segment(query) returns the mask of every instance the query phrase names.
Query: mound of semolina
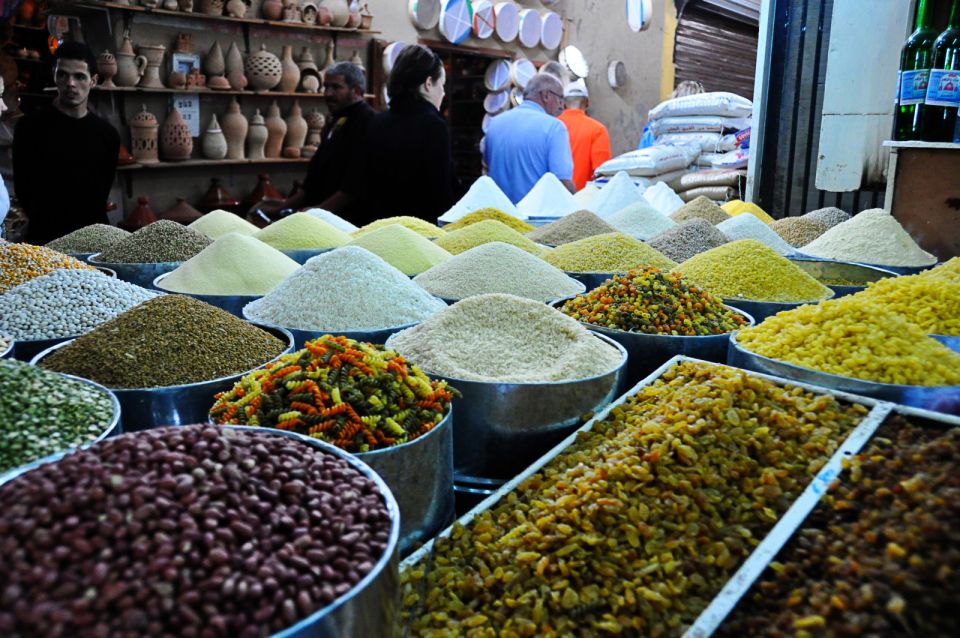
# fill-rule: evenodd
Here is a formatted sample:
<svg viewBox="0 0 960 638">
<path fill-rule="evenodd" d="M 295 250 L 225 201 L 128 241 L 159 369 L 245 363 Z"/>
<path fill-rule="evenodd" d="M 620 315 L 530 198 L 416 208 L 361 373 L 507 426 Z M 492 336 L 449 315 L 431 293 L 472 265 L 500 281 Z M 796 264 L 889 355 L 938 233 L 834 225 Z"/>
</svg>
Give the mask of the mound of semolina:
<svg viewBox="0 0 960 638">
<path fill-rule="evenodd" d="M 482 208 L 468 214 L 443 228 L 447 232 L 459 229 L 482 221 L 491 220 L 498 221 L 504 224 L 520 233 L 527 233 L 535 229 L 533 226 L 514 216 L 495 208 Z"/>
<path fill-rule="evenodd" d="M 566 272 L 605 273 L 621 273 L 648 265 L 652 265 L 665 270 L 672 270 L 678 265 L 644 242 L 623 233 L 617 232 L 592 236 L 557 247 L 544 256 L 546 261 Z"/>
<path fill-rule="evenodd" d="M 444 230 L 433 224 L 422 219 L 410 216 L 395 216 L 377 220 L 362 227 L 352 233 L 352 237 L 356 238 L 388 226 L 396 224 L 406 227 L 416 233 L 429 239 L 433 239 L 445 234 Z"/>
<path fill-rule="evenodd" d="M 501 222 L 494 220 L 484 220 L 445 234 L 436 240 L 437 245 L 452 254 L 458 254 L 477 246 L 495 241 L 513 245 L 534 255 L 541 256 L 545 253 L 546 249 L 538 245 L 533 241 Z"/>
</svg>

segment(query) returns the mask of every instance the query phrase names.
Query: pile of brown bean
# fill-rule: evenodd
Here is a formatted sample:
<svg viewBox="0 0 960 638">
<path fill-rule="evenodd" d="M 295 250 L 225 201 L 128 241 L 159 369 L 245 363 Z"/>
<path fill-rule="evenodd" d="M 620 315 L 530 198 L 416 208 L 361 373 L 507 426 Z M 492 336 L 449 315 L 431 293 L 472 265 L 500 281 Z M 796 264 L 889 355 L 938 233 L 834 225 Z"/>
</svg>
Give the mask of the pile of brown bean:
<svg viewBox="0 0 960 638">
<path fill-rule="evenodd" d="M 960 616 L 957 611 L 957 592 L 960 587 L 960 478 L 956 467 L 960 453 L 960 427 L 946 431 L 935 426 L 914 424 L 896 415 L 883 425 L 866 449 L 852 461 L 851 467 L 751 590 L 715 636 L 755 636 L 811 638 L 815 636 L 881 636 L 888 638 L 960 635 Z"/>
<path fill-rule="evenodd" d="M 433 555 L 403 571 L 403 608 L 412 635 L 442 637 L 548 636 L 679 636 L 699 614 L 839 446 L 844 436 L 866 415 L 866 409 L 794 387 L 778 385 L 730 367 L 688 362 L 673 367 L 652 385 L 642 388 L 547 465 L 466 526 L 455 526 L 450 537 L 436 540 Z"/>
<path fill-rule="evenodd" d="M 342 459 L 284 436 L 205 425 L 156 429 L 117 437 L 27 473 L 0 488 L 0 634 L 8 636 L 155 636 L 256 638 L 278 632 L 333 602 L 360 581 L 383 555 L 392 523 L 378 487 Z"/>
</svg>

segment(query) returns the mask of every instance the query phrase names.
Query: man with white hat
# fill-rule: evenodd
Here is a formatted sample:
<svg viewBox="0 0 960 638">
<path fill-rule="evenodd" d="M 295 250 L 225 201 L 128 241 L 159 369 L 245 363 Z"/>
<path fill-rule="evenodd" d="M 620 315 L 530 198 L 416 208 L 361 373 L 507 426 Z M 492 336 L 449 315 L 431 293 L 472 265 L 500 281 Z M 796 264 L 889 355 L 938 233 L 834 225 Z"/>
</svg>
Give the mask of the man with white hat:
<svg viewBox="0 0 960 638">
<path fill-rule="evenodd" d="M 611 147 L 608 131 L 603 124 L 587 115 L 586 111 L 589 106 L 589 95 L 584 79 L 578 79 L 567 84 L 564 90 L 566 109 L 558 117 L 567 128 L 574 164 L 573 181 L 577 190 L 582 189 L 591 178 L 598 167 L 611 158 Z"/>
</svg>

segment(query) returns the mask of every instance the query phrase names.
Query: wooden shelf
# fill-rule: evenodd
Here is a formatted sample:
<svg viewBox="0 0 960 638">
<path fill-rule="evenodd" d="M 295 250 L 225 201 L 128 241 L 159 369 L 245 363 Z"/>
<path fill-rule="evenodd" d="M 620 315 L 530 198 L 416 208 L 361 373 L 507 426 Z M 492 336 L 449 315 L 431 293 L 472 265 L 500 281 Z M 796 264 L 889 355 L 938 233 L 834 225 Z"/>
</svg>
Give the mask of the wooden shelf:
<svg viewBox="0 0 960 638">
<path fill-rule="evenodd" d="M 306 158 L 291 159 L 287 158 L 270 158 L 261 160 L 244 159 L 240 160 L 207 160 L 199 159 L 176 162 L 161 162 L 153 164 L 131 164 L 118 166 L 116 170 L 124 172 L 143 170 L 154 170 L 201 167 L 226 166 L 246 166 L 280 164 L 302 164 L 309 163 L 310 159 Z"/>
<path fill-rule="evenodd" d="M 334 34 L 379 34 L 381 31 L 344 28 L 340 27 L 310 25 L 302 23 L 296 23 L 273 21 L 260 18 L 238 18 L 222 15 L 212 15 L 196 12 L 189 13 L 158 8 L 152 8 L 136 5 L 126 5 L 109 2 L 82 1 L 74 3 L 59 3 L 51 9 L 51 13 L 61 13 L 72 10 L 74 11 L 96 9 L 105 9 L 136 13 L 152 14 L 161 16 L 222 22 L 256 26 L 275 27 L 314 32 L 326 32 Z"/>
<path fill-rule="evenodd" d="M 92 90 L 110 93 L 181 94 L 220 95 L 258 97 L 288 97 L 314 99 L 320 99 L 324 97 L 324 93 L 284 92 L 268 91 L 258 92 L 254 91 L 220 90 L 205 88 L 188 88 L 180 89 L 168 88 L 118 87 L 106 88 L 98 85 Z M 364 94 L 365 99 L 372 99 L 377 96 L 371 94 Z M 56 87 L 48 87 L 44 90 L 55 91 Z"/>
<path fill-rule="evenodd" d="M 956 143 L 944 142 L 908 141 L 884 141 L 883 146 L 889 148 L 924 149 L 959 150 L 960 150 L 960 144 Z"/>
</svg>

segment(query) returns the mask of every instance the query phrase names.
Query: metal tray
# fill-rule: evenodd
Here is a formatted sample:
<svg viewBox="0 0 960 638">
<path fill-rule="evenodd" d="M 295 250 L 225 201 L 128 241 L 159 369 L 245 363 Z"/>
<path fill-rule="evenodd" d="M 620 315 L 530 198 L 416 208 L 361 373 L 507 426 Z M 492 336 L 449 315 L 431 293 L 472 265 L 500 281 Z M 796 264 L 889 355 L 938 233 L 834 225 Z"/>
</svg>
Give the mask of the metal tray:
<svg viewBox="0 0 960 638">
<path fill-rule="evenodd" d="M 867 284 L 886 278 L 898 276 L 896 272 L 876 266 L 871 266 L 855 263 L 809 257 L 797 254 L 789 257 L 790 261 L 816 279 L 844 279 L 856 283 L 852 285 L 842 285 L 824 284 L 835 292 L 834 298 L 845 296 L 864 290 Z"/>
<path fill-rule="evenodd" d="M 400 511 L 394 496 L 382 478 L 354 456 L 336 447 L 313 438 L 287 431 L 247 426 L 223 426 L 246 432 L 259 432 L 292 438 L 343 459 L 376 485 L 383 498 L 391 520 L 391 527 L 386 549 L 369 573 L 352 589 L 335 600 L 331 604 L 283 631 L 273 634 L 272 638 L 337 638 L 343 636 L 393 636 L 396 632 L 396 615 L 400 605 L 399 594 L 398 549 L 400 526 Z M 68 453 L 64 452 L 43 458 L 0 477 L 0 486 L 42 465 L 59 461 Z M 91 443 L 77 449 L 86 449 L 96 443 Z"/>
<path fill-rule="evenodd" d="M 153 282 L 159 275 L 167 273 L 179 267 L 183 262 L 164 262 L 140 264 L 136 263 L 121 263 L 103 262 L 96 259 L 100 253 L 94 253 L 87 261 L 90 265 L 98 268 L 103 267 L 116 273 L 117 278 L 154 291 Z"/>
<path fill-rule="evenodd" d="M 906 406 L 886 404 L 888 410 L 879 421 L 868 419 L 852 433 L 795 503 L 761 542 L 719 593 L 686 632 L 683 638 L 706 638 L 719 628 L 725 619 L 747 593 L 766 568 L 795 533 L 802 528 L 803 524 L 819 503 L 821 497 L 828 489 L 832 481 L 842 474 L 842 460 L 861 451 L 892 413 L 923 419 L 944 427 L 960 427 L 960 418 Z"/>
<path fill-rule="evenodd" d="M 747 371 L 751 375 L 782 385 L 790 385 L 821 394 L 828 394 L 851 403 L 857 403 L 870 407 L 870 411 L 855 429 L 851 431 L 832 459 L 813 477 L 807 489 L 787 511 L 721 591 L 742 580 L 741 571 L 762 548 L 768 553 L 777 540 L 776 534 L 784 520 L 802 519 L 816 503 L 819 497 L 837 474 L 843 457 L 859 450 L 893 408 L 892 404 L 865 397 L 781 378 L 757 372 Z M 459 519 L 456 524 L 467 525 L 479 514 L 496 506 L 498 502 L 523 482 L 557 457 L 575 442 L 579 433 L 591 430 L 594 424 L 605 419 L 611 410 L 622 404 L 642 388 L 651 384 L 677 363 L 688 361 L 721 365 L 677 354 L 600 412 L 586 424 L 574 432 L 522 472 Z M 405 559 L 400 566 L 401 571 L 424 561 L 424 570 L 431 570 L 435 540 L 431 541 Z M 452 531 L 452 526 L 438 534 L 438 538 L 448 537 Z M 783 546 L 781 542 L 771 553 L 775 554 Z"/>
<path fill-rule="evenodd" d="M 730 335 L 728 355 L 728 364 L 751 370 L 766 373 L 795 382 L 799 381 L 826 388 L 919 408 L 952 414 L 960 414 L 960 386 L 924 386 L 898 385 L 874 382 L 822 372 L 760 355 L 743 348 L 736 340 L 737 331 Z"/>
</svg>

